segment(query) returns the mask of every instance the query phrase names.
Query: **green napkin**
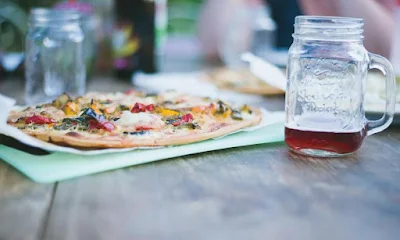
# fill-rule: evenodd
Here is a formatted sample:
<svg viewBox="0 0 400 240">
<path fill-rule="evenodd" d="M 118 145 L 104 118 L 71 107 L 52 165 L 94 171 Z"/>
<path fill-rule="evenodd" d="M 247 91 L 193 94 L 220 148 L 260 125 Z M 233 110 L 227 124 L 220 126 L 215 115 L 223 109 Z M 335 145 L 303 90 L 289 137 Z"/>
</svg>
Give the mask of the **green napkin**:
<svg viewBox="0 0 400 240">
<path fill-rule="evenodd" d="M 283 141 L 284 137 L 284 123 L 277 123 L 249 132 L 243 131 L 221 138 L 185 145 L 155 149 L 141 150 L 135 150 L 127 152 L 103 154 L 101 155 L 77 155 L 69 153 L 54 152 L 48 155 L 33 155 L 0 144 L 0 158 L 8 163 L 23 173 L 34 181 L 42 183 L 48 183 L 115 169 L 181 156 L 198 153 L 243 146 Z"/>
</svg>

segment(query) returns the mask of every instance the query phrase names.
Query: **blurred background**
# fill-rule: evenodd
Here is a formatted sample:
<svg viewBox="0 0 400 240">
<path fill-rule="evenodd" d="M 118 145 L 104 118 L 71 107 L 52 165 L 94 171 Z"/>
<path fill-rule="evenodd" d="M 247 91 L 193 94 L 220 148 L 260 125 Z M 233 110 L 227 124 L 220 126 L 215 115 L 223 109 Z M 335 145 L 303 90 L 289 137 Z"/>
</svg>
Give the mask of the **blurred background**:
<svg viewBox="0 0 400 240">
<path fill-rule="evenodd" d="M 292 37 L 294 17 L 301 14 L 316 15 L 332 15 L 362 17 L 365 21 L 366 46 L 368 50 L 389 57 L 390 53 L 395 25 L 392 13 L 397 0 L 361 0 L 347 1 L 325 0 L 127 0 L 0 0 L 0 78 L 9 75 L 24 76 L 24 41 L 29 28 L 28 24 L 29 10 L 40 7 L 71 9 L 80 11 L 83 16 L 87 56 L 87 69 L 88 80 L 93 75 L 109 75 L 124 79 L 130 78 L 135 71 L 142 71 L 148 73 L 173 70 L 188 71 L 201 69 L 205 64 L 218 65 L 225 65 L 231 68 L 241 68 L 244 63 L 239 59 L 242 53 L 248 51 L 267 60 L 276 65 L 284 67 L 287 60 L 287 51 L 292 41 Z"/>
<path fill-rule="evenodd" d="M 58 93 L 48 94 L 49 90 L 66 91 L 78 96 L 87 88 L 100 91 L 118 91 L 130 87 L 149 88 L 161 90 L 163 85 L 166 89 L 171 89 L 171 83 L 176 82 L 174 88 L 187 90 L 183 81 L 197 87 L 192 89 L 195 93 L 199 92 L 200 83 L 206 82 L 220 89 L 244 94 L 243 99 L 248 103 L 253 97 L 255 103 L 263 97 L 271 95 L 283 97 L 284 91 L 275 84 L 278 78 L 268 70 L 262 69 L 265 75 L 263 80 L 249 68 L 249 62 L 243 61 L 243 53 L 250 53 L 279 68 L 278 72 L 284 73 L 288 56 L 288 50 L 293 40 L 294 18 L 299 15 L 341 16 L 362 18 L 364 22 L 364 45 L 368 51 L 378 54 L 390 59 L 398 77 L 400 73 L 400 0 L 195 0 L 0 0 L 0 93 L 15 98 L 19 104 L 25 97 L 25 103 L 32 103 L 31 97 L 47 97 L 54 98 Z M 77 11 L 81 15 L 80 26 L 84 33 L 83 56 L 75 68 L 71 68 L 77 58 L 69 56 L 70 48 L 47 49 L 43 41 L 35 41 L 35 26 L 28 24 L 30 13 L 34 8 L 62 9 Z M 367 92 L 371 92 L 374 97 L 369 97 L 370 108 L 380 116 L 384 108 L 385 86 L 381 73 L 368 75 Z M 47 62 L 39 58 L 46 55 L 30 54 L 38 49 L 30 49 L 26 43 L 30 43 L 44 51 L 51 51 Z M 52 65 L 54 72 L 64 74 L 62 78 L 57 79 L 51 74 L 47 76 L 42 67 Z M 68 29 L 60 41 L 61 46 L 67 37 Z M 43 36 L 56 34 L 40 30 Z M 398 91 L 396 103 L 400 104 L 400 91 Z M 64 86 L 57 89 L 45 86 Z M 68 83 L 74 91 L 67 90 Z M 196 82 L 189 82 L 191 78 L 196 78 Z M 198 72 L 208 75 L 199 77 Z M 116 84 L 116 79 L 124 80 Z M 397 81 L 400 86 L 400 76 Z"/>
<path fill-rule="evenodd" d="M 185 0 L 80 0 L 75 1 L 43 0 L 1 0 L 0 5 L 0 77 L 7 76 L 24 76 L 24 42 L 29 29 L 28 22 L 30 10 L 37 7 L 72 9 L 80 11 L 84 16 L 84 29 L 89 51 L 87 65 L 89 80 L 91 75 L 110 75 L 124 79 L 130 78 L 135 71 L 141 71 L 149 73 L 176 69 L 175 65 L 184 71 L 190 71 L 201 65 L 206 61 L 212 64 L 218 64 L 225 63 L 232 66 L 240 65 L 239 56 L 242 52 L 252 49 L 260 54 L 264 54 L 275 47 L 276 29 L 276 24 L 270 16 L 270 11 L 265 3 L 261 1 L 233 1 L 229 4 L 225 1 Z M 214 34 L 205 28 L 213 29 L 213 18 L 217 26 L 224 22 L 230 24 L 217 31 L 224 36 L 216 40 L 212 39 L 208 40 L 203 35 Z M 224 15 L 219 21 L 218 12 L 229 12 L 230 18 L 235 20 L 228 23 Z M 277 61 L 285 62 L 285 50 L 283 50 L 282 58 Z M 216 47 L 217 55 L 209 54 Z M 215 42 L 216 46 L 210 46 L 209 41 Z M 225 4 L 229 9 L 221 9 Z M 208 19 L 209 14 L 217 14 Z"/>
</svg>

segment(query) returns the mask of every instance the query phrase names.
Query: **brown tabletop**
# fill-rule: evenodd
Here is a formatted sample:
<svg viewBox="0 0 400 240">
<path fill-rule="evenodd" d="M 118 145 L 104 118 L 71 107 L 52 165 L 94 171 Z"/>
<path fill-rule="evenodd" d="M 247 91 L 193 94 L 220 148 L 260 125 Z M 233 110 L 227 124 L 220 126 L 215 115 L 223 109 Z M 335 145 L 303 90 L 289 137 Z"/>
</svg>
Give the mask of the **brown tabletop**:
<svg viewBox="0 0 400 240">
<path fill-rule="evenodd" d="M 105 239 L 174 239 L 271 239 L 275 240 L 286 239 L 400 239 L 400 127 L 391 126 L 388 130 L 367 138 L 361 148 L 356 154 L 340 159 L 317 159 L 296 155 L 288 151 L 284 143 L 258 145 L 192 155 L 88 176 L 52 184 L 40 184 L 34 183 L 5 163 L 0 160 L 0 240 L 22 240 Z M 95 78 L 89 84 L 89 89 L 111 91 L 122 90 L 130 87 L 130 83 L 113 80 L 109 78 Z M 23 80 L 19 78 L 0 79 L 0 93 L 22 99 Z M 283 110 L 283 97 L 268 97 L 258 104 L 273 110 Z"/>
</svg>

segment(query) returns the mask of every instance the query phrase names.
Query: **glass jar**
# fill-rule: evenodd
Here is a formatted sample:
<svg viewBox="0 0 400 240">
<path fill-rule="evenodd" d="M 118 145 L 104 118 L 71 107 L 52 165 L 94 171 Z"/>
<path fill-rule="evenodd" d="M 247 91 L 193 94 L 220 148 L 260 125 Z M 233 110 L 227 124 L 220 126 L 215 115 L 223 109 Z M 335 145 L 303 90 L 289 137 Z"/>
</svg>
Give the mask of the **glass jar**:
<svg viewBox="0 0 400 240">
<path fill-rule="evenodd" d="M 67 10 L 79 12 L 81 19 L 83 31 L 85 35 L 84 47 L 84 51 L 86 63 L 86 67 L 87 81 L 90 80 L 95 68 L 96 62 L 96 57 L 97 40 L 96 40 L 100 22 L 99 16 L 96 16 L 94 9 L 92 4 L 86 2 L 69 1 L 65 2 L 60 2 L 53 7 L 57 10 Z"/>
<path fill-rule="evenodd" d="M 295 20 L 295 31 L 293 35 L 294 41 L 289 50 L 289 58 L 287 72 L 286 111 L 285 134 L 285 141 L 292 150 L 299 153 L 315 156 L 338 156 L 352 153 L 360 147 L 364 137 L 383 130 L 389 126 L 393 119 L 395 96 L 395 81 L 392 67 L 389 61 L 383 57 L 367 52 L 363 45 L 363 20 L 357 18 L 298 16 Z M 382 71 L 386 77 L 386 107 L 385 114 L 380 120 L 372 121 L 365 119 L 364 106 L 365 83 L 368 69 L 376 68 Z"/>
<path fill-rule="evenodd" d="M 41 8 L 37 8 L 30 11 L 29 26 L 29 30 L 26 39 L 26 48 L 25 69 L 26 67 L 25 103 L 30 104 L 53 100 L 59 95 L 65 92 L 73 96 L 84 94 L 86 81 L 86 69 L 83 45 L 85 37 L 82 30 L 80 14 L 74 11 L 60 10 L 52 10 Z"/>
<path fill-rule="evenodd" d="M 2 69 L 9 73 L 16 73 L 19 75 L 21 69 L 20 66 L 23 61 L 24 57 L 24 41 L 27 30 L 26 24 L 28 16 L 17 4 L 9 1 L 0 1 L 0 76 L 2 73 Z"/>
</svg>

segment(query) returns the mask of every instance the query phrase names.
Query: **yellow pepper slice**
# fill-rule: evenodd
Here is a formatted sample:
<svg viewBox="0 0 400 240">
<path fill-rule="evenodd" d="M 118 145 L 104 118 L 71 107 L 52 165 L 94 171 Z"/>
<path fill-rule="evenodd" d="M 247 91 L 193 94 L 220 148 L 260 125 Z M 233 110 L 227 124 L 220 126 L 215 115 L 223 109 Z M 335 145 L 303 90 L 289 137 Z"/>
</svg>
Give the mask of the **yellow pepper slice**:
<svg viewBox="0 0 400 240">
<path fill-rule="evenodd" d="M 164 117 L 176 116 L 180 114 L 179 112 L 174 110 L 168 109 L 161 109 L 160 112 L 160 114 Z"/>
<path fill-rule="evenodd" d="M 78 111 L 78 108 L 76 103 L 74 102 L 67 102 L 64 107 L 64 112 L 67 116 L 76 115 Z"/>
<path fill-rule="evenodd" d="M 95 103 L 92 103 L 90 107 L 98 114 L 102 114 L 102 113 L 99 109 Z"/>
</svg>

